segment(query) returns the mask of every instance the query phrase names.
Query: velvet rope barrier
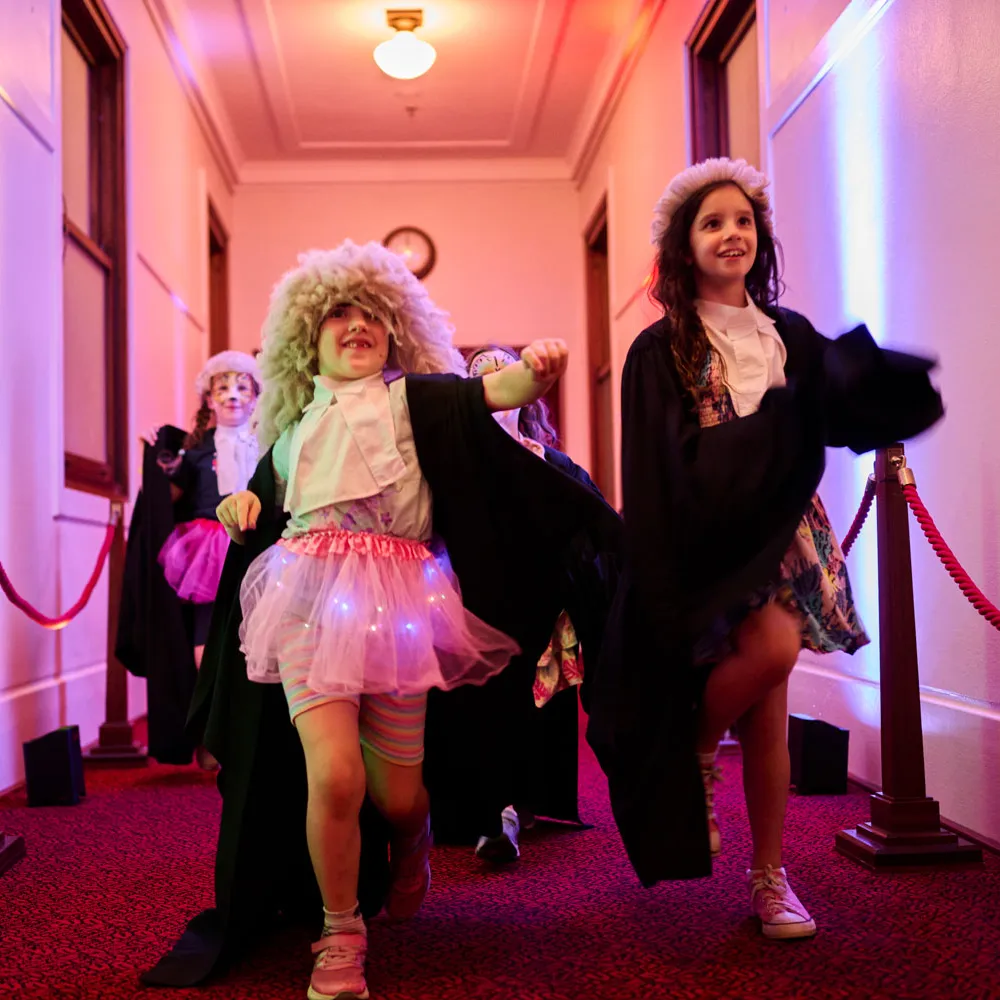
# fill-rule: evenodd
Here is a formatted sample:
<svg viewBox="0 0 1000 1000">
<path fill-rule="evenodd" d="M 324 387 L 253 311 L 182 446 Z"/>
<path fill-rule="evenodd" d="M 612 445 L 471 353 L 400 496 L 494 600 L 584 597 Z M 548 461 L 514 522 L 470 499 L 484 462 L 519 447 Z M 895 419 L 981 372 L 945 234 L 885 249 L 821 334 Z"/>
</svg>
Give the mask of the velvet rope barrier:
<svg viewBox="0 0 1000 1000">
<path fill-rule="evenodd" d="M 942 537 L 931 516 L 920 498 L 910 470 L 904 467 L 900 472 L 902 491 L 906 501 L 932 547 L 951 577 L 976 610 L 994 627 L 1000 630 L 1000 609 L 990 602 L 964 569 Z M 904 478 L 904 472 L 910 474 Z"/>
<path fill-rule="evenodd" d="M 841 546 L 844 556 L 848 555 L 856 540 L 870 512 L 876 494 L 876 481 L 874 475 L 869 475 L 858 510 Z"/>
<path fill-rule="evenodd" d="M 116 520 L 115 515 L 107 526 L 104 540 L 94 569 L 78 601 L 66 613 L 54 618 L 46 617 L 17 593 L 4 569 L 0 563 L 0 588 L 11 603 L 37 624 L 47 629 L 55 631 L 62 629 L 74 619 L 87 604 L 99 580 L 114 539 Z"/>
</svg>

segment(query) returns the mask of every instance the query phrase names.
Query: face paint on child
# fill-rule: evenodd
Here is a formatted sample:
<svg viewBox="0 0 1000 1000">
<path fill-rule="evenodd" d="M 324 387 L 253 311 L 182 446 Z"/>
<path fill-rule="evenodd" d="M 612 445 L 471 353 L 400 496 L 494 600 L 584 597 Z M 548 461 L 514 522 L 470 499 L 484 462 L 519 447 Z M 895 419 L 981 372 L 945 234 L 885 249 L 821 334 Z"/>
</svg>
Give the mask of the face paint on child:
<svg viewBox="0 0 1000 1000">
<path fill-rule="evenodd" d="M 214 412 L 217 425 L 225 427 L 240 427 L 247 423 L 252 415 L 257 399 L 257 389 L 255 381 L 250 374 L 242 372 L 223 372 L 212 376 L 206 405 Z"/>
</svg>

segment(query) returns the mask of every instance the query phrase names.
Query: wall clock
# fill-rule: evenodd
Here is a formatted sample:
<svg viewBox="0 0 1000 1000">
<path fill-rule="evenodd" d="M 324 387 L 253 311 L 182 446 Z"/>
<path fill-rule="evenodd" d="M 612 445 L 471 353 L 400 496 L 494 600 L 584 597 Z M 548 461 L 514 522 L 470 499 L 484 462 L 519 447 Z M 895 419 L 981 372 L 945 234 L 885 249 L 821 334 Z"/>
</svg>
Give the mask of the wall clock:
<svg viewBox="0 0 1000 1000">
<path fill-rule="evenodd" d="M 422 280 L 432 271 L 436 261 L 436 248 L 428 235 L 417 227 L 405 226 L 391 231 L 382 241 L 385 246 L 402 257 L 415 277 Z"/>
</svg>

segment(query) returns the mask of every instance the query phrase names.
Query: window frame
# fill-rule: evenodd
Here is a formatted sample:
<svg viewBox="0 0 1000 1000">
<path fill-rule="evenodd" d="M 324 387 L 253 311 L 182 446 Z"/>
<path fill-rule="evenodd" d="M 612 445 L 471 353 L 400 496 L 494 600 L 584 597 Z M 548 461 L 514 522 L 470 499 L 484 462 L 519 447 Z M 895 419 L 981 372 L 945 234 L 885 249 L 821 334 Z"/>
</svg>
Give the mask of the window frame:
<svg viewBox="0 0 1000 1000">
<path fill-rule="evenodd" d="M 62 0 L 62 25 L 90 67 L 89 220 L 70 220 L 64 203 L 62 226 L 64 245 L 69 241 L 105 274 L 104 358 L 105 376 L 105 460 L 64 452 L 65 487 L 122 500 L 128 495 L 127 442 L 128 397 L 127 368 L 127 311 L 125 155 L 125 94 L 124 77 L 126 45 L 101 0 Z M 72 376 L 64 371 L 64 379 Z"/>
</svg>

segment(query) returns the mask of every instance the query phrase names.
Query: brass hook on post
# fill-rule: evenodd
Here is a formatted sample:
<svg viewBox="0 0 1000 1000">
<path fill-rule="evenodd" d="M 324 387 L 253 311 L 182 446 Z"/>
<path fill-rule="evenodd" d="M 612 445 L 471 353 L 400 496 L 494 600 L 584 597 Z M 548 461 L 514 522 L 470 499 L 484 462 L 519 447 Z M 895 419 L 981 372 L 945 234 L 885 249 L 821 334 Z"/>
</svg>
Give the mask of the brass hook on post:
<svg viewBox="0 0 1000 1000">
<path fill-rule="evenodd" d="M 890 457 L 890 465 L 896 474 L 900 487 L 916 485 L 915 476 L 912 469 L 908 466 L 905 454 L 895 454 Z"/>
</svg>

